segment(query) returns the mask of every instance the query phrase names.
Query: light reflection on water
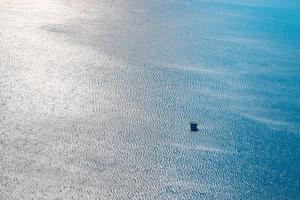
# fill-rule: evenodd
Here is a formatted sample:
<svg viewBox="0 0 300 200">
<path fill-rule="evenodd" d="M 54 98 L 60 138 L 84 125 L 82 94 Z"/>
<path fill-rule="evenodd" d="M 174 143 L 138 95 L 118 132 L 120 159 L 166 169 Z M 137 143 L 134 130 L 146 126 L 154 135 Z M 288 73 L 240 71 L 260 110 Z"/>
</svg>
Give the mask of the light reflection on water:
<svg viewBox="0 0 300 200">
<path fill-rule="evenodd" d="M 299 3 L 292 1 L 279 2 L 263 1 L 164 1 L 145 1 L 56 0 L 0 1 L 5 3 L 0 8 L 0 144 L 1 171 L 0 198 L 7 199 L 53 198 L 64 199 L 117 199 L 297 199 L 300 185 L 299 159 L 299 99 L 299 51 Z M 199 121 L 199 133 L 189 133 L 189 122 Z"/>
</svg>

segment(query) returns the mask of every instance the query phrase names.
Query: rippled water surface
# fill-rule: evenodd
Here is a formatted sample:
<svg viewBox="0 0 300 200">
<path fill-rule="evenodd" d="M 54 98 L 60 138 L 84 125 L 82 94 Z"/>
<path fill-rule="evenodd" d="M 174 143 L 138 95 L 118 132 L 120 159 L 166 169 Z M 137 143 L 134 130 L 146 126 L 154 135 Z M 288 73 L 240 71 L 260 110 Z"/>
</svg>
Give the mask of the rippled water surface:
<svg viewBox="0 0 300 200">
<path fill-rule="evenodd" d="M 212 199 L 221 200 L 246 199 L 265 200 L 275 199 L 296 200 L 300 197 L 300 2 L 295 0 L 115 0 L 0 0 L 0 199 L 65 199 Z M 199 132 L 189 132 L 190 121 L 199 121 Z"/>
</svg>

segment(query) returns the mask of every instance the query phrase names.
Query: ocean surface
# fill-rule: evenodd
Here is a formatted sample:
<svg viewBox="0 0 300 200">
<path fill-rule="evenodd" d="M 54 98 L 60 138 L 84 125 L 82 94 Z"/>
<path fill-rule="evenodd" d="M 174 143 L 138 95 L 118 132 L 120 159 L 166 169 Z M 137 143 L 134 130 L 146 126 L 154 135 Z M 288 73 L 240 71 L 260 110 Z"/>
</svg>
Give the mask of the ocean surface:
<svg viewBox="0 0 300 200">
<path fill-rule="evenodd" d="M 300 200 L 300 1 L 294 0 L 0 0 L 0 200 L 41 200 L 152 199 L 173 200 L 177 199 L 230 200 Z M 191 132 L 188 124 L 192 121 L 198 122 L 199 132 Z"/>
</svg>

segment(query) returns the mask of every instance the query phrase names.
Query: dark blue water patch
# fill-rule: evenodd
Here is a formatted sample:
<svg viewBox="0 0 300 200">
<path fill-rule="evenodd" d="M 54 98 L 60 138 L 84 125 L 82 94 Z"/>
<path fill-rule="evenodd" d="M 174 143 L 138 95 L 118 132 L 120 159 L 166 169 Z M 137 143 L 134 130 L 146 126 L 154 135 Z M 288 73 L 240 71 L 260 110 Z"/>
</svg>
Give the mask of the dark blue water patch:
<svg viewBox="0 0 300 200">
<path fill-rule="evenodd" d="M 197 135 L 196 142 L 185 144 L 183 143 L 179 144 L 187 148 L 182 148 L 170 147 L 174 149 L 167 150 L 172 161 L 177 166 L 178 172 L 183 178 L 196 180 L 199 184 L 202 183 L 216 185 L 223 187 L 231 186 L 231 193 L 236 195 L 236 198 L 248 199 L 265 198 L 271 198 L 275 196 L 289 198 L 297 198 L 298 196 L 300 174 L 298 170 L 299 166 L 299 154 L 300 150 L 298 145 L 300 141 L 300 137 L 296 134 L 273 130 L 264 125 L 248 119 L 231 114 L 227 115 L 222 114 L 221 120 L 223 126 L 219 130 L 215 130 L 209 133 L 210 137 L 214 137 L 215 146 L 218 146 L 219 150 L 206 148 L 192 148 L 196 144 L 203 144 L 205 136 Z M 210 193 L 216 193 L 212 188 Z M 204 143 L 204 146 L 208 144 L 212 145 L 212 143 Z M 190 140 L 195 142 L 195 139 Z"/>
</svg>

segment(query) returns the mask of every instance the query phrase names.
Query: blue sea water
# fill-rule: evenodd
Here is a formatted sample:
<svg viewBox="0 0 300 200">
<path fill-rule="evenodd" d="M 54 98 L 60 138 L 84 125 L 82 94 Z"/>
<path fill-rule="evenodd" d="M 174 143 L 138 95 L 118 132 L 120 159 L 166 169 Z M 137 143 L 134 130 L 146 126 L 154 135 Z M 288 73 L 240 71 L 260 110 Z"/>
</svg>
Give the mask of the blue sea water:
<svg viewBox="0 0 300 200">
<path fill-rule="evenodd" d="M 134 0 L 51 0 L 0 0 L 0 199 L 225 199 L 276 199 L 295 200 L 300 198 L 300 2 L 295 0 L 244 0 L 154 0 L 150 1 Z M 189 124 L 192 120 L 198 122 L 199 132 L 190 132 Z"/>
</svg>

